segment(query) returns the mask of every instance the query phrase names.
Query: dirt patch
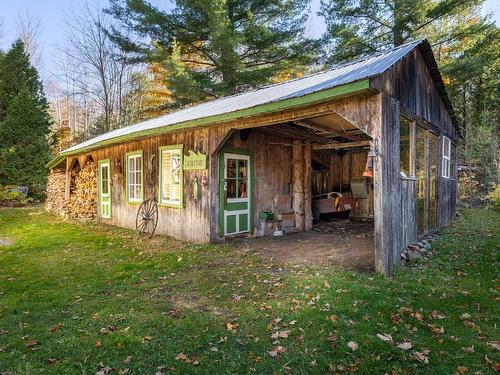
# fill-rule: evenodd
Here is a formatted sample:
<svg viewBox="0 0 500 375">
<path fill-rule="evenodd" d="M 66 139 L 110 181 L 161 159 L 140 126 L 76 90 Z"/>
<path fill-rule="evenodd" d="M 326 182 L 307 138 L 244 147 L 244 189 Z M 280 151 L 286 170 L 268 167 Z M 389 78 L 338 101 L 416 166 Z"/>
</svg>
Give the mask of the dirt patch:
<svg viewBox="0 0 500 375">
<path fill-rule="evenodd" d="M 341 221 L 321 222 L 311 231 L 285 235 L 281 237 L 271 237 L 239 240 L 237 245 L 246 248 L 251 248 L 259 251 L 261 255 L 273 259 L 279 263 L 291 265 L 329 265 L 333 264 L 344 267 L 364 271 L 370 271 L 374 269 L 374 257 L 373 222 Z"/>
<path fill-rule="evenodd" d="M 0 238 L 0 247 L 3 246 L 9 246 L 13 244 L 12 242 L 5 238 Z"/>
</svg>

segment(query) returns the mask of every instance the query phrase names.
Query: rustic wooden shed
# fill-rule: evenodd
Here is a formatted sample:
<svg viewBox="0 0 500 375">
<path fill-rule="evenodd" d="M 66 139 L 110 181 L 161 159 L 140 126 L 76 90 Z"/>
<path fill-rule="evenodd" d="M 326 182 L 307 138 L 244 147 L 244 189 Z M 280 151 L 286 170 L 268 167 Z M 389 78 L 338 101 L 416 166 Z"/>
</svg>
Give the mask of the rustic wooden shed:
<svg viewBox="0 0 500 375">
<path fill-rule="evenodd" d="M 451 222 L 455 216 L 456 174 L 455 148 L 458 138 L 454 114 L 429 43 L 421 40 L 313 75 L 188 107 L 157 118 L 104 134 L 63 151 L 49 163 L 52 179 L 66 182 L 60 190 L 52 189 L 51 194 L 70 197 L 72 168 L 76 165 L 83 166 L 90 158 L 98 167 L 97 217 L 102 223 L 133 228 L 138 206 L 144 199 L 157 198 L 159 206 L 157 233 L 193 242 L 219 241 L 236 235 L 256 236 L 259 232 L 259 217 L 270 211 L 291 223 L 296 230 L 309 230 L 313 227 L 315 197 L 333 190 L 355 198 L 350 205 L 352 220 L 374 220 L 374 264 L 377 271 L 388 274 L 399 261 L 401 251 L 409 244 Z M 373 178 L 365 177 L 367 157 L 373 164 Z"/>
</svg>

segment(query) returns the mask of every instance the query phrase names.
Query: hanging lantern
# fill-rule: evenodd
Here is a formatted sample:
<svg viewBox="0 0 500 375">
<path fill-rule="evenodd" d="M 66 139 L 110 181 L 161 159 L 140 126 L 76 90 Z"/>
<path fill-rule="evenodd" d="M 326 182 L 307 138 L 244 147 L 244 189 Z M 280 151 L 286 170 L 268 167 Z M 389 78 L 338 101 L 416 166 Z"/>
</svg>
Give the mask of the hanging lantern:
<svg viewBox="0 0 500 375">
<path fill-rule="evenodd" d="M 374 151 L 372 150 L 371 149 L 368 153 L 366 162 L 365 167 L 365 171 L 363 172 L 363 176 L 365 177 L 369 177 L 373 178 L 374 158 L 376 155 Z"/>
</svg>

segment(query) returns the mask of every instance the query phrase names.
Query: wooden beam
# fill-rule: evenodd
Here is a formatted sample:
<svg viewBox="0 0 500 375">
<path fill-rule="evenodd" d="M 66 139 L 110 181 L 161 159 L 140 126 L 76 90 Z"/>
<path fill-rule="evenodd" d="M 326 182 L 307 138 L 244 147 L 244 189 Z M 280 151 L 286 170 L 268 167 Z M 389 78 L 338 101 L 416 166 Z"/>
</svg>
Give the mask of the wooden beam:
<svg viewBox="0 0 500 375">
<path fill-rule="evenodd" d="M 333 143 L 318 145 L 316 145 L 312 148 L 315 150 L 336 150 L 350 148 L 362 147 L 369 146 L 370 142 L 369 140 L 363 140 L 365 141 L 360 141 L 344 143 Z"/>
<path fill-rule="evenodd" d="M 303 168 L 304 172 L 304 229 L 307 231 L 312 229 L 313 225 L 312 202 L 312 166 L 311 159 L 312 153 L 311 142 L 307 140 L 304 145 L 304 149 L 303 151 L 304 155 L 303 160 L 304 164 Z"/>
<path fill-rule="evenodd" d="M 255 128 L 255 132 L 256 132 L 269 135 L 274 137 L 287 139 L 292 140 L 298 140 L 296 139 L 304 140 L 308 140 L 316 143 L 316 140 L 313 141 L 313 140 L 306 136 L 297 134 L 297 133 L 292 134 L 292 132 L 286 132 L 282 130 L 276 129 L 276 126 L 271 126 L 273 127 L 269 127 Z M 326 137 L 322 142 L 322 143 L 326 143 L 330 141 Z"/>
<path fill-rule="evenodd" d="M 319 136 L 306 130 L 302 130 L 285 124 L 280 124 L 272 127 L 274 129 L 294 137 L 297 139 L 302 139 L 307 140 L 318 143 L 329 143 L 328 139 L 322 136 Z"/>
<path fill-rule="evenodd" d="M 292 205 L 295 218 L 295 227 L 301 231 L 305 229 L 304 214 L 304 183 L 303 152 L 302 142 L 298 140 L 294 140 L 292 150 L 292 184 L 293 200 Z"/>
<path fill-rule="evenodd" d="M 343 137 L 354 141 L 358 141 L 362 139 L 360 136 L 349 133 L 346 131 L 340 131 L 324 125 L 312 123 L 307 120 L 301 120 L 293 122 L 300 126 L 304 127 L 320 132 L 324 136 L 330 136 Z"/>
</svg>

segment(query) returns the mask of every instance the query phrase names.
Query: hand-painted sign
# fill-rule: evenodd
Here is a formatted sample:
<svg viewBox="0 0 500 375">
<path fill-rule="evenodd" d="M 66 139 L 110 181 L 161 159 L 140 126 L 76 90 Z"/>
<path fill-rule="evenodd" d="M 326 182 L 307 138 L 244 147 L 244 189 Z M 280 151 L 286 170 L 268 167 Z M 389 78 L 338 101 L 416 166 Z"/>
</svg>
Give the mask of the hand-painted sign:
<svg viewBox="0 0 500 375">
<path fill-rule="evenodd" d="M 187 155 L 184 156 L 184 161 L 183 166 L 184 170 L 203 170 L 207 169 L 207 155 L 200 152 L 196 152 L 192 150 L 189 150 L 187 154 Z"/>
</svg>

